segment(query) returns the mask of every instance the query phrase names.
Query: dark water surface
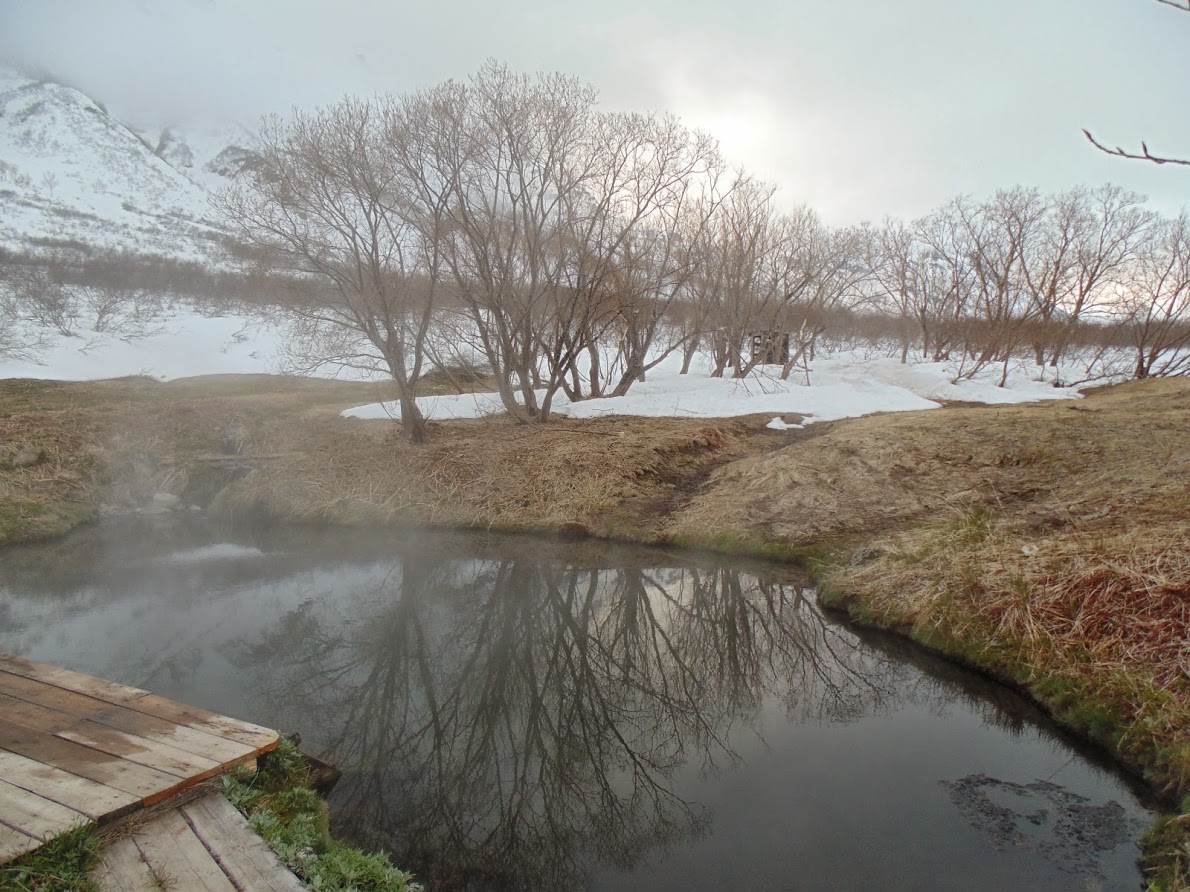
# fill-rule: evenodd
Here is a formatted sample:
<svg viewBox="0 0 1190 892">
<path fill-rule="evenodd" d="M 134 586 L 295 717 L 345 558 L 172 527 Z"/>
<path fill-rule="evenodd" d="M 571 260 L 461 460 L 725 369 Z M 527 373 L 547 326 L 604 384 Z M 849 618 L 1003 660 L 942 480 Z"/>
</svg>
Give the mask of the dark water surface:
<svg viewBox="0 0 1190 892">
<path fill-rule="evenodd" d="M 785 568 L 649 549 L 474 535 L 295 529 L 232 533 L 197 521 L 187 525 L 104 526 L 52 544 L 0 550 L 0 649 L 110 678 L 266 725 L 301 731 L 305 744 L 345 770 L 331 802 L 335 828 L 365 846 L 388 849 L 432 889 L 567 890 L 924 890 L 1119 890 L 1139 887 L 1135 841 L 1151 817 L 1125 778 L 1076 750 L 1015 694 L 885 637 L 861 635 L 819 611 L 803 577 Z"/>
</svg>

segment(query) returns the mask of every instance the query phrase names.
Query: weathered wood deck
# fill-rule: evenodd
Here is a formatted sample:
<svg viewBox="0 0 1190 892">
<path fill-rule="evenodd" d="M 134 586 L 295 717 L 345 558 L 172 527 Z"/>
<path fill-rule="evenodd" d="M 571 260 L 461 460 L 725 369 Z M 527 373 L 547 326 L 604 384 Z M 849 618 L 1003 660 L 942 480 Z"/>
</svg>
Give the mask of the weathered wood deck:
<svg viewBox="0 0 1190 892">
<path fill-rule="evenodd" d="M 209 794 L 156 816 L 130 835 L 119 838 L 102 851 L 102 863 L 93 875 L 100 892 L 160 892 L 162 888 L 182 892 L 239 892 L 246 889 L 255 892 L 304 892 L 304 886 L 286 869 L 235 808 L 219 792 Z"/>
<path fill-rule="evenodd" d="M 91 821 L 100 825 L 165 800 L 209 778 L 275 749 L 280 739 L 275 731 L 178 703 L 147 692 L 45 664 L 0 654 L 0 865 L 41 845 L 46 839 Z"/>
</svg>

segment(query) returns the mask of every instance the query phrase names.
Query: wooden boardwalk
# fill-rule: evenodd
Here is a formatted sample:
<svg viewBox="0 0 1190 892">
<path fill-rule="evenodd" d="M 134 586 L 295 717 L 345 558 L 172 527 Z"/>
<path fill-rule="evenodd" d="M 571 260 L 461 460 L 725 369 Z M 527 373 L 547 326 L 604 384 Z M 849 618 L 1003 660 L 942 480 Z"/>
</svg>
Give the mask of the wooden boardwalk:
<svg viewBox="0 0 1190 892">
<path fill-rule="evenodd" d="M 179 892 L 304 892 L 304 887 L 281 863 L 240 814 L 220 793 L 213 792 L 179 807 L 162 813 L 131 834 L 120 838 L 103 850 L 101 864 L 93 876 L 101 892 L 160 892 L 163 888 Z"/>
<path fill-rule="evenodd" d="M 165 800 L 209 778 L 277 748 L 280 736 L 274 731 L 178 703 L 144 691 L 45 664 L 0 654 L 0 865 L 35 848 L 53 836 L 86 823 L 103 824 Z"/>
</svg>

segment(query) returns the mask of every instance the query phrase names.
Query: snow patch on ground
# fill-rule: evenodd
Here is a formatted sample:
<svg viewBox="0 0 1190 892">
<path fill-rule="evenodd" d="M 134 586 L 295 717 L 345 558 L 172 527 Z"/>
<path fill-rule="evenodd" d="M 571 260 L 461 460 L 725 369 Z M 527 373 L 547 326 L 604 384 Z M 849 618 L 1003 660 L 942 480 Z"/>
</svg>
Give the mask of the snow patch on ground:
<svg viewBox="0 0 1190 892">
<path fill-rule="evenodd" d="M 37 361 L 17 359 L 0 360 L 0 378 L 38 378 L 60 380 L 87 380 L 142 375 L 163 379 L 225 373 L 276 373 L 279 369 L 280 334 L 275 328 L 258 320 L 238 315 L 210 316 L 193 311 L 184 311 L 160 322 L 152 333 L 127 341 L 114 334 L 81 331 L 74 336 L 56 336 L 48 349 L 39 353 Z"/>
<path fill-rule="evenodd" d="M 761 369 L 743 380 L 708 377 L 705 364 L 686 375 L 679 374 L 680 361 L 675 357 L 650 372 L 646 381 L 635 384 L 626 396 L 569 403 L 561 394 L 555 397 L 554 409 L 560 414 L 579 419 L 613 415 L 661 417 L 719 418 L 774 412 L 775 416 L 768 426 L 782 431 L 810 423 L 883 412 L 938 408 L 940 399 L 990 403 L 1008 403 L 1079 397 L 1078 392 L 1031 379 L 1028 367 L 1013 368 L 1004 388 L 997 386 L 1001 369 L 993 369 L 975 379 L 951 383 L 954 371 L 942 363 L 902 364 L 895 359 L 850 352 L 819 358 L 814 364 L 808 385 L 803 378 L 783 381 Z M 496 393 L 422 398 L 417 403 L 428 418 L 439 420 L 484 417 L 504 410 Z M 400 420 L 400 407 L 392 402 L 370 404 L 343 411 L 343 417 Z M 786 421 L 785 416 L 797 416 L 802 420 Z"/>
</svg>

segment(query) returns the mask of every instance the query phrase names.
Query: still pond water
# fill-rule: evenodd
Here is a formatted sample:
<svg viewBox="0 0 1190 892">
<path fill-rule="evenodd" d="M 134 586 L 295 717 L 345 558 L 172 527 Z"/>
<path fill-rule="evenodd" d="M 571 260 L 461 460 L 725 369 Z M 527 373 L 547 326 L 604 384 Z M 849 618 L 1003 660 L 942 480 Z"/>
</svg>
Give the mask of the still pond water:
<svg viewBox="0 0 1190 892">
<path fill-rule="evenodd" d="M 884 637 L 858 633 L 818 609 L 805 579 L 789 569 L 658 550 L 474 535 L 299 529 L 233 532 L 197 521 L 188 524 L 107 526 L 82 531 L 62 542 L 0 551 L 0 649 L 63 665 L 270 726 L 300 731 L 308 751 L 320 753 L 345 771 L 330 801 L 336 830 L 365 846 L 386 849 L 433 890 L 925 890 L 1119 890 L 1139 887 L 1136 841 L 1151 816 L 1126 779 L 1073 747 L 1025 703 L 1006 690 Z"/>
</svg>

